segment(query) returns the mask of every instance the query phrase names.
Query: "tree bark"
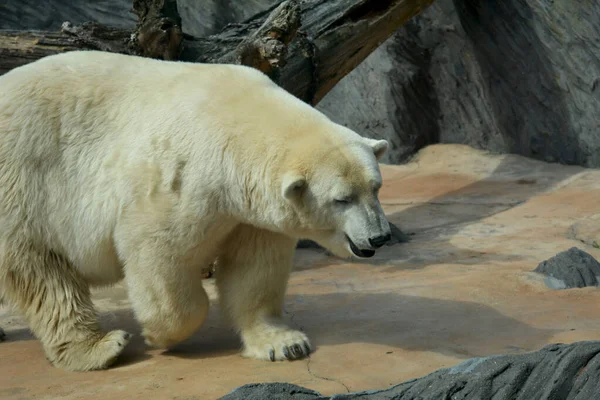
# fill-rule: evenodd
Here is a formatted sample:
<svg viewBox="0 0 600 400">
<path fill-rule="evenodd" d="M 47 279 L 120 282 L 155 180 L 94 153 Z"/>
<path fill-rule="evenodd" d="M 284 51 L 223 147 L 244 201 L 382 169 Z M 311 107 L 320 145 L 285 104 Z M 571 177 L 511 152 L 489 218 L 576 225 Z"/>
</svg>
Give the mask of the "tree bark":
<svg viewBox="0 0 600 400">
<path fill-rule="evenodd" d="M 75 26 L 65 21 L 60 32 L 24 31 L 12 31 L 0 30 L 0 74 L 45 56 L 73 50 L 92 49 L 171 60 L 213 63 L 236 63 L 254 67 L 266 73 L 285 89 L 301 99 L 313 105 L 317 104 L 332 87 L 362 61 L 400 26 L 431 4 L 434 0 L 308 0 L 301 3 L 296 0 L 289 0 L 240 24 L 230 24 L 221 33 L 204 38 L 199 38 L 184 34 L 175 0 L 133 0 L 133 10 L 139 20 L 135 31 L 104 26 L 93 22 Z"/>
</svg>

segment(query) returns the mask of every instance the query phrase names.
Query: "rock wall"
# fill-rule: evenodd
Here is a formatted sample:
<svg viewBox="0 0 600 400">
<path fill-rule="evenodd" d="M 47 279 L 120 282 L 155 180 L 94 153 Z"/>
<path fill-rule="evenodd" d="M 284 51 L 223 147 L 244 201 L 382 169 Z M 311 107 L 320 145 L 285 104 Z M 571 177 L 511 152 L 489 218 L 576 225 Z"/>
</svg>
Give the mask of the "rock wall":
<svg viewBox="0 0 600 400">
<path fill-rule="evenodd" d="M 600 2 L 589 0 L 566 2 L 547 0 L 439 0 L 403 27 L 333 89 L 317 107 L 327 115 L 369 137 L 382 137 L 391 141 L 391 150 L 383 161 L 389 163 L 403 163 L 417 150 L 430 143 L 460 143 L 500 153 L 511 152 L 551 162 L 600 167 Z M 72 1 L 68 8 L 61 0 L 5 0 L 0 6 L 0 29 L 58 29 L 64 19 L 76 23 L 92 20 L 117 26 L 132 26 L 136 17 L 129 13 L 130 0 Z M 179 0 L 179 6 L 185 32 L 201 36 L 216 32 L 229 22 L 239 21 L 276 4 L 278 0 L 250 0 L 243 2 L 208 0 L 200 4 L 189 0 Z"/>
<path fill-rule="evenodd" d="M 600 3 L 587 0 L 569 3 L 550 0 L 439 0 L 407 24 L 333 89 L 319 106 L 328 115 L 369 136 L 382 136 L 391 140 L 393 150 L 386 162 L 400 163 L 425 144 L 435 142 L 464 144 L 501 153 L 510 152 L 552 162 L 600 167 L 600 22 Z"/>
</svg>

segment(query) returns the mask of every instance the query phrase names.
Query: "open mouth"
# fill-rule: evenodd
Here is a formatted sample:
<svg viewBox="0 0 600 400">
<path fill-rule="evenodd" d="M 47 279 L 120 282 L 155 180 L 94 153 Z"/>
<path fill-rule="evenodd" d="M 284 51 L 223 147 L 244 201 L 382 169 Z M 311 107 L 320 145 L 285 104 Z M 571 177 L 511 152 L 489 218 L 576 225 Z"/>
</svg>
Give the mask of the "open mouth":
<svg viewBox="0 0 600 400">
<path fill-rule="evenodd" d="M 373 256 L 374 256 L 375 252 L 374 250 L 368 249 L 359 249 L 350 238 L 346 235 L 346 239 L 347 239 L 350 245 L 350 247 L 352 251 L 356 256 L 364 258 L 369 258 Z"/>
</svg>

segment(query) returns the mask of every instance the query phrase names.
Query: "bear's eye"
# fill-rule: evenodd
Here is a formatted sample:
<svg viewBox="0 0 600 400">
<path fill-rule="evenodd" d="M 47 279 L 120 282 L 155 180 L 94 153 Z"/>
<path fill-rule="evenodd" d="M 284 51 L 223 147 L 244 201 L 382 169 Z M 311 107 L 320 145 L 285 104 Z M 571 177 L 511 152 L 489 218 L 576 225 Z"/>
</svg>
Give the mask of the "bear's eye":
<svg viewBox="0 0 600 400">
<path fill-rule="evenodd" d="M 347 205 L 351 203 L 352 202 L 352 198 L 350 197 L 345 197 L 343 198 L 335 199 L 335 203 L 341 205 Z"/>
</svg>

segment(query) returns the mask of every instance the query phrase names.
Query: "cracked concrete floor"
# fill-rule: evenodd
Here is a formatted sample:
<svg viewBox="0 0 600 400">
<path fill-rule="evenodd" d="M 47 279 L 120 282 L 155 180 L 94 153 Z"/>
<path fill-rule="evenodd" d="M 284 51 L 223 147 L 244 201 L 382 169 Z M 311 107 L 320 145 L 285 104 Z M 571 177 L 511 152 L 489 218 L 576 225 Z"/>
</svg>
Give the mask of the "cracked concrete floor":
<svg viewBox="0 0 600 400">
<path fill-rule="evenodd" d="M 132 398 L 171 399 L 216 399 L 244 383 L 278 381 L 295 383 L 328 394 L 380 388 L 423 375 L 474 356 L 534 351 L 549 343 L 600 339 L 600 289 L 590 288 L 555 291 L 546 288 L 542 278 L 531 272 L 539 262 L 575 245 L 600 259 L 600 171 L 544 163 L 515 156 L 498 156 L 455 145 L 437 145 L 424 149 L 413 162 L 402 166 L 382 166 L 385 182 L 380 196 L 390 220 L 412 235 L 412 242 L 385 248 L 367 263 L 346 262 L 314 250 L 298 251 L 286 301 L 286 314 L 291 323 L 307 332 L 318 349 L 308 360 L 273 363 L 240 358 L 238 339 L 221 321 L 214 306 L 206 323 L 192 338 L 168 352 L 147 349 L 137 335 L 119 363 L 111 370 L 85 373 L 64 372 L 50 366 L 44 358 L 39 342 L 32 338 L 21 318 L 6 309 L 0 309 L 0 324 L 6 331 L 9 339 L 0 345 L 0 399 L 83 399 Z M 140 332 L 131 314 L 125 290 L 120 286 L 94 293 L 104 326 Z M 211 296 L 215 300 L 214 281 L 205 281 Z"/>
</svg>

